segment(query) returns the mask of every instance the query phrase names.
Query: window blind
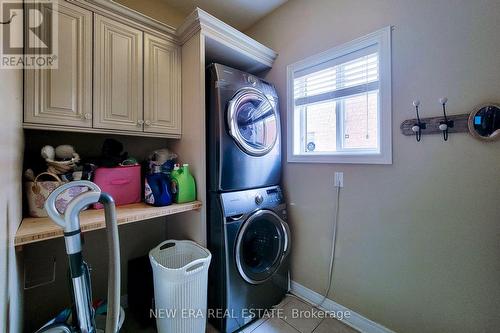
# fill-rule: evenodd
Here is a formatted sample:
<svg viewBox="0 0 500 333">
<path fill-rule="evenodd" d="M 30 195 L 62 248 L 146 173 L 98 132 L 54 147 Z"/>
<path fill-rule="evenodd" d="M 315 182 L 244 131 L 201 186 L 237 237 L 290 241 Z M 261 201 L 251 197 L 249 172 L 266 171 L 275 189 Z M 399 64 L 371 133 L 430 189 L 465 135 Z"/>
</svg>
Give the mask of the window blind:
<svg viewBox="0 0 500 333">
<path fill-rule="evenodd" d="M 379 89 L 379 58 L 376 46 L 372 46 L 315 66 L 310 67 L 294 73 L 294 100 L 295 106 L 301 106 L 314 103 L 337 99 L 352 95 L 369 92 Z"/>
</svg>

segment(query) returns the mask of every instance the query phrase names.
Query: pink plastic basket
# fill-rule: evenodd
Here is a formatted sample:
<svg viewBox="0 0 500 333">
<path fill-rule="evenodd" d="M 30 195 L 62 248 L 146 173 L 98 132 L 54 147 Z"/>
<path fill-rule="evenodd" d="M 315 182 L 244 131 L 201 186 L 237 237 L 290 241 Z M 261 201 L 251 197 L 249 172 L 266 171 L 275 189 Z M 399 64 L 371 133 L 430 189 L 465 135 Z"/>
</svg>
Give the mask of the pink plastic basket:
<svg viewBox="0 0 500 333">
<path fill-rule="evenodd" d="M 111 168 L 107 168 L 101 167 L 96 169 L 93 181 L 100 187 L 102 191 L 110 194 L 113 198 L 117 206 L 140 202 L 141 200 L 141 169 L 140 165 L 134 165 L 130 166 L 122 166 Z M 104 206 L 100 204 L 94 204 L 94 209 L 100 209 Z"/>
</svg>

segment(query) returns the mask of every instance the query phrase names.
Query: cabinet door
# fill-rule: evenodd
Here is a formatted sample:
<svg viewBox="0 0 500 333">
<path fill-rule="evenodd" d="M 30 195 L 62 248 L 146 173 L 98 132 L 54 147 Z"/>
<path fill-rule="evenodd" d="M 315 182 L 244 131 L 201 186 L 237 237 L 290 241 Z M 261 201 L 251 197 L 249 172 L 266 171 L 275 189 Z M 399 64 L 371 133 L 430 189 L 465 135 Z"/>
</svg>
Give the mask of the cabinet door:
<svg viewBox="0 0 500 333">
<path fill-rule="evenodd" d="M 143 35 L 141 31 L 113 20 L 96 14 L 94 18 L 94 111 L 93 124 L 95 128 L 135 131 L 143 131 Z"/>
<path fill-rule="evenodd" d="M 25 70 L 25 97 L 24 122 L 30 123 L 82 127 L 92 127 L 92 12 L 86 10 L 66 2 L 59 2 L 57 12 L 59 25 L 58 34 L 58 68 L 49 70 Z M 41 10 L 49 10 L 42 5 Z"/>
<path fill-rule="evenodd" d="M 180 60 L 180 47 L 167 39 L 145 33 L 144 42 L 145 48 L 144 71 L 144 106 L 145 132 L 172 134 L 181 135 L 181 83 Z"/>
</svg>

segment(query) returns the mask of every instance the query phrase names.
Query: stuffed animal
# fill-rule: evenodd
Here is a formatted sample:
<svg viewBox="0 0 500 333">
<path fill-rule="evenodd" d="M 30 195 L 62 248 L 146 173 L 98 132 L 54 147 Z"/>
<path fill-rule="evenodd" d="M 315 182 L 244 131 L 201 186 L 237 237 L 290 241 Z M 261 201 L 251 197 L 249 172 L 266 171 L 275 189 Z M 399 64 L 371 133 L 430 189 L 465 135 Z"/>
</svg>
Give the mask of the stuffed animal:
<svg viewBox="0 0 500 333">
<path fill-rule="evenodd" d="M 76 153 L 72 145 L 60 145 L 55 148 L 55 156 L 57 160 L 65 161 L 70 160 L 74 157 Z"/>
<path fill-rule="evenodd" d="M 44 160 L 55 160 L 55 150 L 53 146 L 47 145 L 42 148 L 41 153 L 42 158 L 44 158 Z"/>
<path fill-rule="evenodd" d="M 80 156 L 75 152 L 74 148 L 70 145 L 61 145 L 55 148 L 55 149 L 51 146 L 47 145 L 42 148 L 41 153 L 42 158 L 44 158 L 47 164 L 47 171 L 51 173 L 58 174 L 64 174 L 70 172 L 72 172 L 80 161 Z"/>
</svg>

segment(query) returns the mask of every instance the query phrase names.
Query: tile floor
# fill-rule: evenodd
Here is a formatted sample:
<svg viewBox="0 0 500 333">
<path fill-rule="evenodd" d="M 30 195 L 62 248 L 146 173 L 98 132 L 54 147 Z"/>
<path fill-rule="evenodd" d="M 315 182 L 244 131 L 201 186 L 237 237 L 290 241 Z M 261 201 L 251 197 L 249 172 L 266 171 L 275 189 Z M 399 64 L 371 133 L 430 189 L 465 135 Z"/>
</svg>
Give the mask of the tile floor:
<svg viewBox="0 0 500 333">
<path fill-rule="evenodd" d="M 311 313 L 311 310 L 320 311 L 308 303 L 292 296 L 287 296 L 277 307 L 284 309 L 283 310 L 280 317 L 262 318 L 251 324 L 241 331 L 243 333 L 316 333 L 359 333 L 358 331 L 333 318 L 296 318 L 297 316 L 292 314 L 298 311 L 305 311 L 302 313 Z M 207 330 L 207 333 L 216 332 Z"/>
<path fill-rule="evenodd" d="M 281 309 L 279 317 L 275 316 L 274 317 L 262 318 L 250 324 L 239 333 L 359 333 L 359 332 L 335 319 L 331 318 L 295 318 L 297 311 L 304 311 L 309 314 L 312 309 L 318 310 L 314 308 L 310 304 L 295 297 L 288 296 L 276 307 Z M 153 328 L 141 329 L 130 320 L 126 320 L 124 326 L 121 331 L 123 333 L 134 332 L 153 333 L 157 331 Z M 219 333 L 208 324 L 206 333 Z"/>
</svg>

